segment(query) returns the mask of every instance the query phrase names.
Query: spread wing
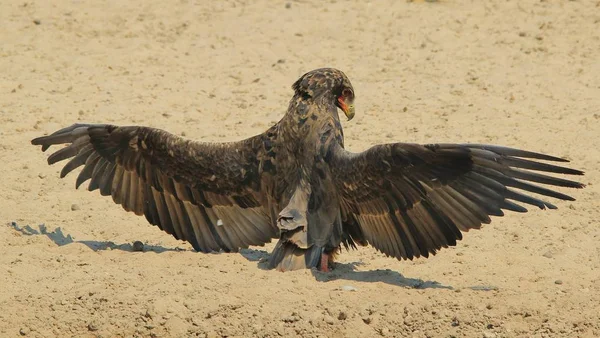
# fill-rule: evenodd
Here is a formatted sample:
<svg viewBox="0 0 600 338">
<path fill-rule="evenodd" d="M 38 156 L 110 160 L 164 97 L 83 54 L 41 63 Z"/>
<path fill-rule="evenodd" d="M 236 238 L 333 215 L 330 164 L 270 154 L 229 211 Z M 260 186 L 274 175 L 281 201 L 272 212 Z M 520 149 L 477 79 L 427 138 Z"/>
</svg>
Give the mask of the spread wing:
<svg viewBox="0 0 600 338">
<path fill-rule="evenodd" d="M 462 232 L 490 222 L 490 215 L 503 216 L 503 210 L 522 212 L 528 211 L 520 203 L 555 210 L 556 206 L 530 195 L 533 193 L 562 200 L 573 200 L 572 197 L 533 183 L 562 187 L 583 188 L 584 184 L 547 175 L 539 172 L 575 175 L 583 175 L 581 171 L 541 162 L 535 160 L 566 162 L 566 160 L 546 155 L 498 146 L 446 144 L 422 145 L 397 143 L 375 146 L 364 152 L 356 154 L 348 152 L 339 147 L 334 151 L 332 166 L 340 198 L 346 236 L 344 244 L 353 246 L 355 242 L 364 245 L 370 243 L 385 254 L 399 258 L 410 259 L 436 253 L 440 248 L 455 245 L 457 240 L 462 239 Z"/>
<path fill-rule="evenodd" d="M 103 196 L 111 195 L 115 203 L 122 205 L 124 209 L 146 217 L 148 221 L 176 238 L 190 242 L 197 251 L 208 252 L 221 250 L 232 251 L 251 245 L 262 245 L 279 234 L 272 215 L 276 207 L 267 194 L 269 183 L 268 171 L 273 171 L 274 167 L 267 155 L 265 147 L 272 143 L 269 139 L 273 134 L 265 133 L 240 142 L 226 143 L 203 143 L 187 140 L 158 129 L 137 126 L 121 127 L 110 125 L 91 125 L 75 124 L 49 135 L 32 140 L 33 145 L 42 145 L 42 151 L 47 150 L 51 145 L 64 144 L 68 145 L 48 156 L 48 164 L 71 158 L 61 171 L 61 178 L 77 168 L 83 166 L 76 181 L 76 188 L 89 179 L 88 191 L 99 190 Z"/>
</svg>

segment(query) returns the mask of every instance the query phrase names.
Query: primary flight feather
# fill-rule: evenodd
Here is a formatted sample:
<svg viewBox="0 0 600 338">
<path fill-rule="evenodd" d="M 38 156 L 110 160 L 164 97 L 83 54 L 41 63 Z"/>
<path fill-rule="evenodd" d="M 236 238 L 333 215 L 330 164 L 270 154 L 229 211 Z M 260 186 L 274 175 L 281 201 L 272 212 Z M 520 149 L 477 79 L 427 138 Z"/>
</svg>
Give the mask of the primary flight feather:
<svg viewBox="0 0 600 338">
<path fill-rule="evenodd" d="M 206 143 L 187 140 L 159 129 L 137 126 L 118 126 L 102 124 L 76 124 L 31 141 L 45 152 L 51 145 L 68 144 L 48 157 L 48 164 L 70 159 L 61 171 L 61 177 L 82 166 L 76 181 L 77 187 L 89 180 L 88 190 L 98 190 L 128 211 L 145 216 L 148 221 L 178 239 L 190 242 L 195 250 L 205 252 L 219 251 L 234 252 L 252 245 L 263 245 L 275 237 L 279 240 L 269 260 L 269 266 L 283 271 L 316 267 L 327 272 L 333 256 L 343 244 L 346 248 L 370 244 L 387 255 L 402 259 L 411 259 L 436 253 L 441 248 L 455 245 L 464 232 L 490 222 L 490 215 L 503 216 L 503 210 L 528 211 L 521 204 L 554 209 L 554 205 L 536 197 L 530 193 L 563 200 L 574 200 L 569 196 L 538 184 L 582 189 L 584 184 L 542 173 L 582 175 L 581 171 L 539 161 L 569 162 L 557 157 L 499 146 L 470 144 L 437 144 L 425 145 L 398 143 L 377 145 L 361 153 L 353 153 L 345 150 L 338 108 L 350 119 L 354 116 L 354 89 L 345 74 L 337 69 L 325 68 L 306 73 L 293 84 L 294 95 L 282 120 L 261 134 L 242 141 L 226 143 Z"/>
</svg>

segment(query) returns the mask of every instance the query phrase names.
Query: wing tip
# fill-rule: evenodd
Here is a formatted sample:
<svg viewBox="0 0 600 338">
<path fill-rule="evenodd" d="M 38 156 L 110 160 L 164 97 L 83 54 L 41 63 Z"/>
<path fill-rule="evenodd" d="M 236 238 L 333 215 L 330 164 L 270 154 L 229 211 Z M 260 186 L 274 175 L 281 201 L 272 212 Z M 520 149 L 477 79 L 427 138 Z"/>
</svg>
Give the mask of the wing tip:
<svg viewBox="0 0 600 338">
<path fill-rule="evenodd" d="M 481 144 L 465 144 L 465 146 L 470 147 L 478 148 L 491 151 L 503 155 L 512 156 L 524 158 L 531 158 L 549 161 L 567 163 L 571 162 L 569 159 L 563 158 L 542 153 L 515 148 L 504 146 Z"/>
<path fill-rule="evenodd" d="M 47 136 L 41 136 L 43 137 L 38 137 L 31 140 L 30 143 L 35 146 L 41 145 L 42 147 L 41 149 L 43 153 L 44 152 L 51 146 L 47 144 L 44 141 Z"/>
<path fill-rule="evenodd" d="M 543 155 L 544 158 L 541 158 L 550 161 L 565 163 L 570 163 L 571 161 L 567 159 L 550 155 L 543 154 L 539 153 L 536 154 Z"/>
<path fill-rule="evenodd" d="M 585 172 L 581 170 L 573 169 L 569 169 L 569 170 L 568 174 L 572 175 L 583 176 L 585 175 Z"/>
<path fill-rule="evenodd" d="M 32 145 L 44 145 L 44 141 L 49 135 L 45 135 L 43 136 L 35 137 L 30 141 Z"/>
</svg>

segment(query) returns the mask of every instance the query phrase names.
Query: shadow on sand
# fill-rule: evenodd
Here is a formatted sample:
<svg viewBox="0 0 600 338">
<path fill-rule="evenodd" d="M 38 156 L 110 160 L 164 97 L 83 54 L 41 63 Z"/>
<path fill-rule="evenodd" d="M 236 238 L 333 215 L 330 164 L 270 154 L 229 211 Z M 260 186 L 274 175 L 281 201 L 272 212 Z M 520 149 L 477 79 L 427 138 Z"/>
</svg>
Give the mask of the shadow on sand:
<svg viewBox="0 0 600 338">
<path fill-rule="evenodd" d="M 334 269 L 328 273 L 324 273 L 312 268 L 311 272 L 318 282 L 328 282 L 336 280 L 344 280 L 362 282 L 380 282 L 392 285 L 409 288 L 420 289 L 436 288 L 443 289 L 453 289 L 453 287 L 444 285 L 435 281 L 425 281 L 420 279 L 408 278 L 395 271 L 389 270 L 356 271 L 358 267 L 364 264 L 356 261 L 351 263 L 335 263 Z M 257 263 L 258 268 L 268 271 L 268 262 L 269 254 L 266 250 L 244 249 L 239 253 L 248 260 Z"/>
<path fill-rule="evenodd" d="M 411 278 L 406 277 L 398 272 L 389 269 L 381 270 L 357 271 L 356 268 L 364 264 L 357 262 L 351 263 L 336 263 L 331 273 L 323 273 L 313 268 L 312 273 L 316 280 L 323 282 L 339 280 L 344 280 L 362 282 L 379 282 L 401 287 L 417 289 L 427 289 L 431 288 L 440 289 L 455 289 L 451 286 L 444 285 L 436 281 L 425 281 L 421 279 Z"/>
<path fill-rule="evenodd" d="M 357 271 L 357 268 L 365 264 L 361 262 L 353 262 L 349 263 L 335 263 L 334 267 L 330 273 L 323 273 L 314 268 L 310 271 L 317 281 L 326 283 L 332 281 L 341 280 L 372 283 L 378 282 L 406 288 L 417 289 L 441 289 L 454 290 L 455 288 L 449 285 L 444 285 L 436 281 L 418 279 L 406 277 L 398 272 L 389 269 L 381 270 Z M 266 250 L 246 249 L 241 249 L 240 254 L 249 261 L 257 263 L 257 267 L 263 270 L 268 270 L 268 264 L 269 254 Z M 480 285 L 470 286 L 464 288 L 476 291 L 489 291 L 498 290 L 496 286 Z"/>
<path fill-rule="evenodd" d="M 425 281 L 421 279 L 404 277 L 403 275 L 390 269 L 382 270 L 358 271 L 356 268 L 364 264 L 356 261 L 351 263 L 336 263 L 332 272 L 326 273 L 321 272 L 315 269 L 311 271 L 316 280 L 320 282 L 328 282 L 338 280 L 343 280 L 361 282 L 379 282 L 406 288 L 419 289 L 443 289 L 454 290 L 452 286 L 444 285 L 436 281 Z M 70 234 L 65 235 L 59 227 L 49 232 L 44 224 L 39 225 L 37 230 L 28 225 L 21 227 L 14 221 L 8 224 L 16 231 L 28 236 L 39 235 L 47 236 L 51 240 L 58 246 L 62 246 L 74 243 L 80 243 L 85 245 L 94 251 L 111 249 L 131 252 L 135 251 L 132 244 L 128 243 L 124 244 L 116 244 L 110 241 L 84 241 L 74 240 Z M 238 252 L 246 259 L 252 262 L 256 262 L 259 269 L 268 270 L 268 264 L 269 254 L 266 250 L 248 249 L 242 249 Z M 144 244 L 143 251 L 149 251 L 159 253 L 169 251 L 187 251 L 187 249 L 179 248 L 168 248 L 158 245 L 152 245 Z M 497 290 L 497 287 L 491 286 L 474 286 L 466 288 L 477 291 L 486 291 Z"/>
<path fill-rule="evenodd" d="M 54 229 L 53 231 L 49 232 L 44 224 L 38 225 L 38 230 L 28 225 L 21 227 L 15 222 L 8 223 L 14 230 L 19 232 L 24 235 L 30 236 L 37 235 L 41 235 L 46 236 L 58 246 L 62 246 L 74 243 L 84 244 L 92 250 L 97 251 L 110 249 L 111 250 L 119 250 L 132 252 L 136 251 L 131 243 L 119 244 L 109 241 L 78 240 L 74 240 L 70 234 L 65 235 L 62 231 L 60 227 Z M 178 248 L 168 248 L 158 245 L 153 245 L 143 244 L 143 251 L 150 251 L 158 253 L 169 251 L 186 251 L 186 249 Z"/>
</svg>

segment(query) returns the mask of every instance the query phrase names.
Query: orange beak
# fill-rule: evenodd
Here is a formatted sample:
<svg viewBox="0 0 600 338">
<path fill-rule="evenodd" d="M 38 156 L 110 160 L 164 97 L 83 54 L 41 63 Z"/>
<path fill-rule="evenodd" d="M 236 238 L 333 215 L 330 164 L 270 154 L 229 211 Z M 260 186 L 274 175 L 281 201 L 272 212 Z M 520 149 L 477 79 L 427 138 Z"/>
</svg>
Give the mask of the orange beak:
<svg viewBox="0 0 600 338">
<path fill-rule="evenodd" d="M 339 96 L 338 99 L 339 107 L 343 110 L 349 121 L 353 118 L 355 114 L 354 105 L 352 104 L 348 105 L 345 101 L 343 96 Z"/>
</svg>

